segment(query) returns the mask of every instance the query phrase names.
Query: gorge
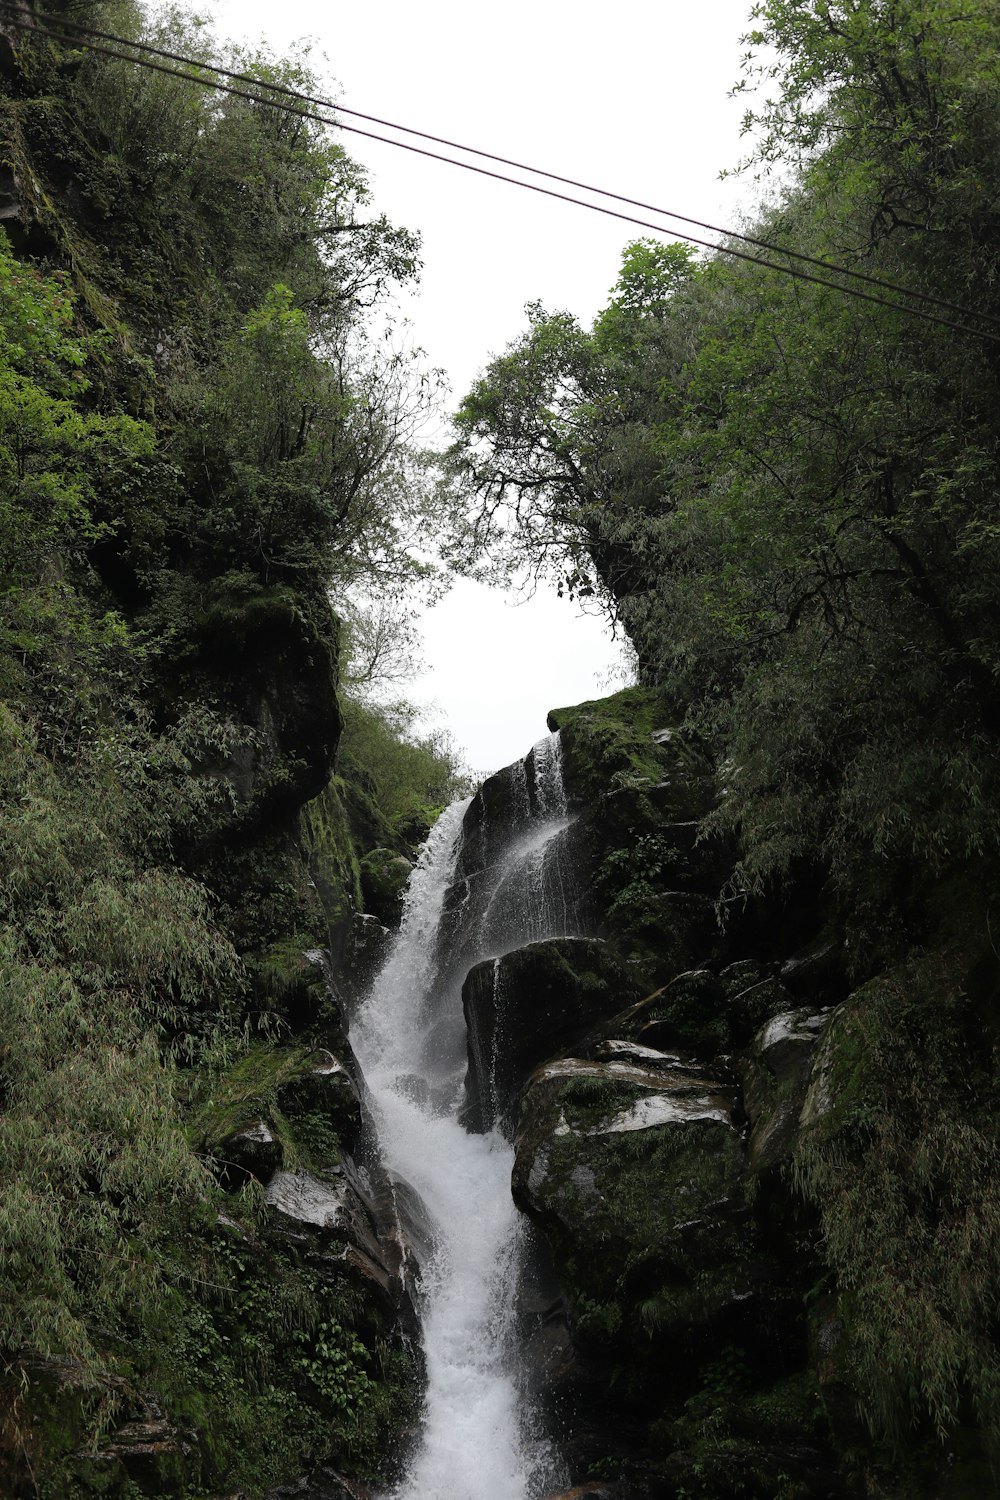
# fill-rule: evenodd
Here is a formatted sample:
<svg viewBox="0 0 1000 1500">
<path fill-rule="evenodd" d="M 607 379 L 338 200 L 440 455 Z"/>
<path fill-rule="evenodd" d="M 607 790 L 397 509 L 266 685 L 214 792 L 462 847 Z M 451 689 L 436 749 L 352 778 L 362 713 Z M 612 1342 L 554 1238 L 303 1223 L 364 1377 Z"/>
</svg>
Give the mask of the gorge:
<svg viewBox="0 0 1000 1500">
<path fill-rule="evenodd" d="M 36 1500 L 973 1500 L 1000 1494 L 1000 972 L 994 905 L 1000 872 L 1000 525 L 1000 203 L 1000 22 L 987 0 L 763 0 L 743 45 L 752 171 L 785 170 L 747 235 L 698 250 L 655 234 L 626 244 L 613 288 L 591 322 L 531 301 L 522 333 L 485 363 L 452 417 L 447 448 L 422 450 L 440 385 L 393 312 L 420 270 L 419 238 L 378 213 L 364 169 L 345 152 L 305 61 L 215 44 L 200 17 L 134 0 L 3 0 L 0 30 L 0 1497 Z M 457 577 L 534 584 L 603 612 L 635 653 L 636 685 L 550 711 L 546 736 L 480 784 L 405 697 L 414 609 Z"/>
</svg>

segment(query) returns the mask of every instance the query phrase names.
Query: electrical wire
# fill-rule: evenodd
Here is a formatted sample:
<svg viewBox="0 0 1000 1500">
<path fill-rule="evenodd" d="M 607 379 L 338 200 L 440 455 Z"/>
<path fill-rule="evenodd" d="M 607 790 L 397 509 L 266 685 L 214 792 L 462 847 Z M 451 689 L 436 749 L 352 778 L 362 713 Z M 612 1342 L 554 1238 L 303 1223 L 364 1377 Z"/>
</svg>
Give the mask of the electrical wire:
<svg viewBox="0 0 1000 1500">
<path fill-rule="evenodd" d="M 821 286 L 884 308 L 976 338 L 1000 342 L 1000 333 L 968 325 L 822 277 L 739 250 L 730 245 L 707 240 L 684 231 L 672 229 L 599 204 L 590 203 L 536 183 L 527 182 L 402 141 L 398 141 L 321 114 L 227 85 L 216 78 L 203 77 L 110 48 L 80 37 L 75 43 L 84 50 L 181 79 L 199 86 L 269 107 L 292 116 L 316 121 L 324 125 L 527 190 L 661 234 L 672 233 L 681 239 L 720 254 L 771 270 L 794 279 Z M 76 40 L 33 22 L 27 22 L 9 13 L 3 24 L 27 34 L 72 44 Z M 209 72 L 223 72 L 193 59 L 179 59 L 187 66 Z M 825 268 L 849 276 L 855 273 L 827 262 L 817 262 Z M 250 79 L 255 89 L 273 87 L 262 80 Z M 800 253 L 775 246 L 778 253 L 796 256 Z M 121 45 L 138 47 L 124 38 L 115 38 Z M 973 318 L 979 315 L 962 307 L 962 315 Z M 274 86 L 280 92 L 299 97 L 294 91 Z M 8 10 L 8 0 L 0 0 L 0 10 Z M 903 295 L 922 295 L 899 288 Z"/>
<path fill-rule="evenodd" d="M 755 236 L 695 218 L 509 158 L 353 109 L 324 97 L 311 95 L 276 82 L 268 81 L 212 63 L 199 62 L 164 48 L 122 37 L 60 17 L 58 24 L 84 36 L 97 38 L 188 66 L 194 66 L 232 80 L 252 85 L 300 102 L 311 104 L 493 162 L 698 228 L 847 277 L 890 292 L 973 319 L 980 319 L 1000 325 L 1000 319 L 974 310 L 948 299 L 907 287 L 882 277 Z M 14 10 L 11 0 L 0 0 L 0 9 Z"/>
</svg>

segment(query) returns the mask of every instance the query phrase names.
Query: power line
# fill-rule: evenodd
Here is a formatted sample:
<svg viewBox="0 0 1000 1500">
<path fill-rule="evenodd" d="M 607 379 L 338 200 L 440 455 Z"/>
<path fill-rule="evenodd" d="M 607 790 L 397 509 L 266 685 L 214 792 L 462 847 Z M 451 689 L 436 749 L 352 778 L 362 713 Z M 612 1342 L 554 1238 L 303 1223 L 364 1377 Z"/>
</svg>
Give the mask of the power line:
<svg viewBox="0 0 1000 1500">
<path fill-rule="evenodd" d="M 212 63 L 198 62 L 183 55 L 148 43 L 131 40 L 60 17 L 58 24 L 80 34 L 127 46 L 151 55 L 198 68 L 302 102 L 311 104 L 391 129 L 407 135 L 503 165 L 698 228 L 862 282 L 868 285 L 955 313 L 964 318 L 980 319 L 1000 325 L 1000 319 L 973 310 L 951 300 L 905 286 L 882 277 L 755 236 L 695 218 L 509 158 L 353 109 L 329 99 L 304 93 L 279 83 L 265 80 Z M 11 0 L 0 0 L 0 9 L 12 9 Z M 350 129 L 336 121 L 336 128 Z"/>
<path fill-rule="evenodd" d="M 109 48 L 82 38 L 69 38 L 48 28 L 9 15 L 3 24 L 31 35 L 44 37 L 64 43 L 70 41 L 91 52 L 180 79 L 300 118 L 314 120 L 324 125 L 376 141 L 498 181 L 512 185 L 662 234 L 669 232 L 688 242 L 798 280 L 824 287 L 887 309 L 973 337 L 1000 342 L 1000 333 L 974 327 L 822 277 L 711 241 L 598 204 L 591 203 L 534 183 L 527 182 L 402 141 L 394 140 L 309 110 L 305 110 L 219 82 L 217 78 L 207 78 Z M 222 71 L 192 59 L 181 59 L 186 66 L 209 71 Z M 824 261 L 817 264 L 843 275 L 857 274 Z M 254 87 L 267 89 L 273 87 L 260 80 L 250 79 Z M 776 246 L 777 253 L 798 256 L 795 252 Z M 977 317 L 971 310 L 959 308 L 964 317 Z M 123 38 L 114 38 L 125 46 L 138 46 Z M 922 295 L 899 288 L 903 295 Z M 7 9 L 6 0 L 0 0 L 0 9 Z M 287 90 L 292 97 L 300 97 L 293 91 Z M 885 283 L 887 288 L 895 289 L 891 283 Z"/>
</svg>

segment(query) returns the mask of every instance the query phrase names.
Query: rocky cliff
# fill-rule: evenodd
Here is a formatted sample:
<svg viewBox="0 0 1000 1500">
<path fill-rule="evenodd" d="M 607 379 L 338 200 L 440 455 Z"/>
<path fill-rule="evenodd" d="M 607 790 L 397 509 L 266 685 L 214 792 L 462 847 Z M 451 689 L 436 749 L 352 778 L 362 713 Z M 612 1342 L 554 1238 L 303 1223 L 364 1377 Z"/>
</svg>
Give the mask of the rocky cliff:
<svg viewBox="0 0 1000 1500">
<path fill-rule="evenodd" d="M 738 890 L 734 852 L 714 840 L 704 821 L 726 784 L 705 748 L 683 738 L 657 693 L 633 690 L 551 716 L 561 733 L 578 885 L 590 893 L 591 936 L 530 944 L 469 972 L 463 994 L 469 1028 L 470 1119 L 482 1125 L 495 1115 L 515 1137 L 514 1198 L 539 1229 L 554 1280 L 528 1300 L 530 1376 L 568 1455 L 579 1493 L 633 1500 L 688 1497 L 978 1496 L 995 1493 L 981 1417 L 959 1392 L 947 1418 L 891 1434 L 882 1424 L 903 1381 L 948 1384 L 934 1368 L 941 1339 L 990 1340 L 989 1298 L 970 1310 L 963 1284 L 980 1276 L 966 1235 L 985 1212 L 972 1182 L 990 1131 L 968 1091 L 991 1055 L 973 1021 L 989 983 L 955 952 L 915 952 L 893 973 L 858 975 L 832 912 L 813 882 L 775 902 Z M 905 1164 L 901 1155 L 938 1150 L 951 1135 L 952 1164 Z M 483 788 L 482 806 L 501 819 L 502 776 Z M 941 1256 L 954 1255 L 951 1286 L 937 1281 Z M 991 1255 L 981 1234 L 975 1254 Z"/>
</svg>

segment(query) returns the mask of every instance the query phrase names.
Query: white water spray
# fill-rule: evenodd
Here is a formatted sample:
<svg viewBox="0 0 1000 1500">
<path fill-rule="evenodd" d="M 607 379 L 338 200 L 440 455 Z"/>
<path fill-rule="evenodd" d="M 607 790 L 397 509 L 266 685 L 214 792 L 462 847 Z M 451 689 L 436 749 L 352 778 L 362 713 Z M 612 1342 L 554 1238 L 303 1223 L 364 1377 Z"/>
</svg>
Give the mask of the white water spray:
<svg viewBox="0 0 1000 1500">
<path fill-rule="evenodd" d="M 561 1487 L 563 1479 L 549 1447 L 534 1431 L 518 1387 L 514 1318 L 521 1224 L 510 1194 L 513 1148 L 497 1133 L 469 1135 L 458 1122 L 466 1048 L 460 982 L 470 964 L 531 940 L 565 933 L 566 905 L 562 879 L 551 883 L 555 899 L 549 899 L 544 875 L 548 850 L 567 824 L 556 736 L 534 747 L 534 797 L 525 786 L 516 839 L 479 877 L 476 896 L 468 901 L 468 922 L 454 953 L 455 921 L 451 916 L 452 955 L 442 962 L 440 924 L 458 863 L 466 804 L 455 804 L 439 819 L 413 874 L 400 933 L 351 1035 L 371 1092 L 385 1165 L 415 1186 L 433 1220 L 434 1254 L 423 1270 L 420 1300 L 428 1379 L 421 1441 L 407 1475 L 391 1500 L 535 1500 Z"/>
</svg>

